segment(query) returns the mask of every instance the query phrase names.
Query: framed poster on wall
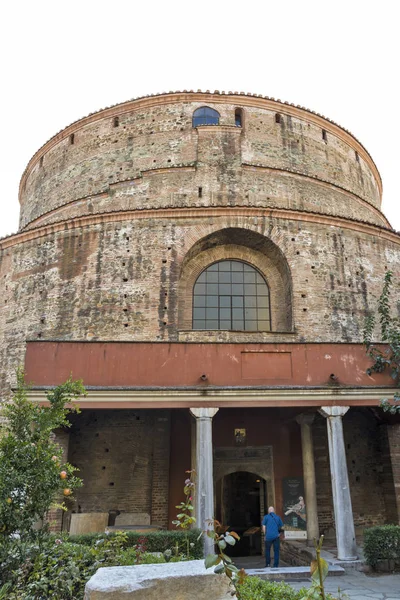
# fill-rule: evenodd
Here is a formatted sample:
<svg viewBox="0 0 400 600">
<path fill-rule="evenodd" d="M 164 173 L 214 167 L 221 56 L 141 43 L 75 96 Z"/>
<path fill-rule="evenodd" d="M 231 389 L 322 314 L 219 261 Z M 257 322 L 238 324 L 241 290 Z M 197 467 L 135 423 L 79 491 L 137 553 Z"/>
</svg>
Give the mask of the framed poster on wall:
<svg viewBox="0 0 400 600">
<path fill-rule="evenodd" d="M 307 522 L 306 507 L 304 493 L 304 485 L 302 477 L 287 477 L 282 480 L 283 504 L 283 519 L 286 539 L 303 539 L 307 537 L 306 529 L 307 529 L 306 520 Z"/>
</svg>

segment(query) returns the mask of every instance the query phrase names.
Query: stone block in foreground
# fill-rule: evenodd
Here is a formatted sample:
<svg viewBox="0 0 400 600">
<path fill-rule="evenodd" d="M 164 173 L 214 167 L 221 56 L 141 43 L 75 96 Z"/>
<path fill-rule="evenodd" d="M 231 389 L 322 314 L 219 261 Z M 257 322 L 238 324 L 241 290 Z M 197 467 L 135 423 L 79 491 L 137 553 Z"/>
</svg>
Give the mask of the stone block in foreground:
<svg viewBox="0 0 400 600">
<path fill-rule="evenodd" d="M 131 598 L 139 600 L 191 600 L 227 600 L 232 597 L 229 594 L 229 579 L 224 575 L 218 575 L 214 573 L 212 568 L 206 571 L 203 560 L 185 562 L 100 568 L 85 586 L 85 600 L 127 600 Z"/>
</svg>

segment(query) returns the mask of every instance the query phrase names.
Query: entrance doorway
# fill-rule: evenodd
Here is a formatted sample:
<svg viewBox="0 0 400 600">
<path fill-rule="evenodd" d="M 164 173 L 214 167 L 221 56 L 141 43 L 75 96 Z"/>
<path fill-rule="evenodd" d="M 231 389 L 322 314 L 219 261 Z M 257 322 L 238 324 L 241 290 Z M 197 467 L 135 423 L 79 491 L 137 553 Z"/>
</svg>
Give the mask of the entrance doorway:
<svg viewBox="0 0 400 600">
<path fill-rule="evenodd" d="M 240 542 L 230 549 L 231 556 L 245 556 L 261 554 L 261 522 L 267 506 L 267 483 L 262 477 L 247 471 L 238 471 L 222 477 L 216 484 L 216 512 L 217 518 L 223 526 L 228 526 L 232 530 L 237 532 L 240 537 Z"/>
</svg>

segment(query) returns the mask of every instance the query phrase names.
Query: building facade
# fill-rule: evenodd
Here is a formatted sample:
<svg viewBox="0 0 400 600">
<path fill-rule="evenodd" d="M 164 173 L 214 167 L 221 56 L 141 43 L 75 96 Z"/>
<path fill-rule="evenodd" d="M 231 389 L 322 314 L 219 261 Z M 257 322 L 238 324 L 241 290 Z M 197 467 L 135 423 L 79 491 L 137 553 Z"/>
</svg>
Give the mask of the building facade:
<svg viewBox="0 0 400 600">
<path fill-rule="evenodd" d="M 70 375 L 83 380 L 88 392 L 69 432 L 58 432 L 70 461 L 79 467 L 84 483 L 71 507 L 71 514 L 118 514 L 133 523 L 172 528 L 187 469 L 197 469 L 196 511 L 199 525 L 213 516 L 245 533 L 257 526 L 267 505 L 274 504 L 285 519 L 288 537 L 314 537 L 321 531 L 336 538 L 340 559 L 355 557 L 355 534 L 370 524 L 400 522 L 400 425 L 387 419 L 379 408 L 380 399 L 391 393 L 389 375 L 367 376 L 368 361 L 362 342 L 365 315 L 376 307 L 386 269 L 399 276 L 400 239 L 380 210 L 382 189 L 379 173 L 367 150 L 347 130 L 305 108 L 259 96 L 232 93 L 184 92 L 145 97 L 102 110 L 75 122 L 49 140 L 30 160 L 20 183 L 20 227 L 18 233 L 0 241 L 2 295 L 0 317 L 1 394 L 6 398 L 15 382 L 15 368 L 24 364 L 28 380 L 33 382 L 32 397 L 43 401 L 45 388 L 62 382 Z M 57 524 L 68 528 L 67 515 Z"/>
</svg>

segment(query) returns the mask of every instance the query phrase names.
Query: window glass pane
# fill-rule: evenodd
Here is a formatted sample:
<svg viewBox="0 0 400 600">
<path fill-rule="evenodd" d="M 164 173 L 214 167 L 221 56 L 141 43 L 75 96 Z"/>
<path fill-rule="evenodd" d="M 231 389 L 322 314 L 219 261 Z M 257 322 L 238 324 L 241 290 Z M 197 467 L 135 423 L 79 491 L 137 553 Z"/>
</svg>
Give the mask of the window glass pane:
<svg viewBox="0 0 400 600">
<path fill-rule="evenodd" d="M 206 315 L 205 314 L 205 308 L 194 308 L 193 315 L 195 320 L 198 319 L 204 319 Z"/>
<path fill-rule="evenodd" d="M 232 261 L 232 271 L 243 272 L 244 263 L 243 263 L 236 261 Z"/>
<path fill-rule="evenodd" d="M 247 283 L 255 283 L 256 278 L 256 274 L 255 272 L 249 273 L 251 272 L 245 272 L 244 275 L 244 282 Z"/>
<path fill-rule="evenodd" d="M 218 296 L 206 296 L 206 306 L 209 307 L 218 307 Z"/>
<path fill-rule="evenodd" d="M 231 284 L 219 284 L 219 294 L 221 294 L 226 295 L 231 294 Z"/>
<path fill-rule="evenodd" d="M 232 283 L 243 283 L 244 277 L 243 273 L 241 272 L 232 272 Z"/>
<path fill-rule="evenodd" d="M 233 324 L 233 329 L 238 330 L 244 330 L 244 324 L 243 320 L 234 320 L 232 326 Z"/>
<path fill-rule="evenodd" d="M 244 292 L 244 288 L 243 284 L 232 284 L 232 294 L 239 295 L 243 295 Z"/>
<path fill-rule="evenodd" d="M 209 329 L 218 329 L 218 320 L 207 320 L 206 323 L 206 328 Z"/>
<path fill-rule="evenodd" d="M 221 272 L 217 275 L 219 275 L 219 282 L 222 283 L 230 283 L 231 281 L 231 273 L 229 272 Z"/>
<path fill-rule="evenodd" d="M 235 307 L 243 307 L 243 296 L 232 296 L 232 306 Z"/>
<path fill-rule="evenodd" d="M 255 308 L 257 303 L 257 299 L 256 296 L 245 296 L 244 301 L 245 299 L 245 304 L 246 308 Z"/>
<path fill-rule="evenodd" d="M 194 287 L 194 294 L 205 294 L 206 290 L 206 288 L 205 284 L 201 283 L 196 283 L 196 285 Z"/>
<path fill-rule="evenodd" d="M 257 330 L 257 322 L 252 320 L 253 321 L 246 321 L 245 324 L 245 329 L 246 331 Z"/>
<path fill-rule="evenodd" d="M 218 308 L 211 308 L 207 307 L 206 312 L 206 318 L 209 319 L 218 319 Z"/>
<path fill-rule="evenodd" d="M 220 324 L 220 329 L 225 330 L 230 330 L 231 328 L 231 321 L 229 320 L 227 321 L 221 321 Z"/>
<path fill-rule="evenodd" d="M 243 270 L 246 272 L 252 272 L 254 271 L 254 267 L 252 267 L 252 266 L 245 263 L 243 263 Z"/>
<path fill-rule="evenodd" d="M 259 321 L 258 324 L 258 329 L 261 330 L 266 331 L 270 331 L 271 329 L 270 321 Z"/>
<path fill-rule="evenodd" d="M 206 280 L 206 272 L 203 272 L 197 279 L 197 283 L 204 283 Z"/>
<path fill-rule="evenodd" d="M 256 285 L 250 284 L 244 284 L 245 295 L 256 295 Z"/>
<path fill-rule="evenodd" d="M 212 283 L 210 284 L 207 283 L 207 294 L 218 294 L 218 285 L 217 283 L 213 284 Z"/>
<path fill-rule="evenodd" d="M 207 282 L 210 283 L 217 283 L 218 281 L 218 273 L 217 271 L 213 271 L 211 272 L 207 272 L 206 277 L 207 275 Z"/>
<path fill-rule="evenodd" d="M 244 315 L 243 310 L 242 308 L 233 308 L 232 311 L 232 318 L 238 320 L 238 319 L 242 320 Z"/>
<path fill-rule="evenodd" d="M 257 299 L 257 306 L 260 308 L 265 308 L 269 306 L 269 297 L 267 296 L 259 296 L 258 294 Z"/>
<path fill-rule="evenodd" d="M 257 310 L 255 309 L 245 309 L 245 320 L 253 320 L 257 319 Z"/>
<path fill-rule="evenodd" d="M 201 107 L 195 110 L 192 117 L 192 123 L 194 127 L 198 125 L 215 124 L 219 124 L 219 113 L 215 110 L 209 107 Z"/>
<path fill-rule="evenodd" d="M 257 294 L 263 296 L 267 296 L 269 295 L 269 291 L 267 286 L 264 282 L 263 284 L 257 284 Z"/>
<path fill-rule="evenodd" d="M 229 308 L 220 308 L 219 314 L 219 318 L 222 320 L 230 320 L 231 316 L 231 309 Z"/>
<path fill-rule="evenodd" d="M 203 320 L 194 320 L 193 323 L 193 328 L 196 329 L 205 329 L 205 321 Z"/>
<path fill-rule="evenodd" d="M 205 306 L 206 301 L 206 297 L 204 296 L 194 296 L 194 307 L 201 307 Z"/>
<path fill-rule="evenodd" d="M 231 296 L 220 296 L 219 299 L 219 303 L 220 307 L 230 307 L 231 305 Z"/>
<path fill-rule="evenodd" d="M 208 267 L 207 268 L 207 272 L 212 271 L 218 271 L 218 264 L 220 263 L 215 263 L 213 264 Z"/>
<path fill-rule="evenodd" d="M 262 309 L 258 308 L 257 313 L 257 318 L 260 320 L 269 320 L 269 310 L 267 309 Z"/>
<path fill-rule="evenodd" d="M 229 261 L 220 261 L 222 262 L 218 263 L 219 267 L 219 271 L 228 272 L 232 271 L 231 270 L 231 262 Z"/>
<path fill-rule="evenodd" d="M 256 272 L 256 277 L 257 283 L 261 283 L 265 285 L 265 282 L 263 278 L 260 274 L 261 273 Z"/>
</svg>

